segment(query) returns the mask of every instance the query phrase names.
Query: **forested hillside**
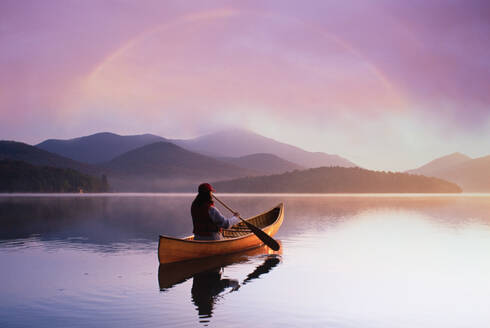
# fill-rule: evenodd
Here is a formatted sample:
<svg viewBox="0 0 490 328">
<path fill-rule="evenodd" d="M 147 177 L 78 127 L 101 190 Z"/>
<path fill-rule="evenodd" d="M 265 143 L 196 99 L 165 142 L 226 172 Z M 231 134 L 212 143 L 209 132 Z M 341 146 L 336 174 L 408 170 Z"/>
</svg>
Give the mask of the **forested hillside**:
<svg viewBox="0 0 490 328">
<path fill-rule="evenodd" d="M 0 192 L 81 192 L 105 192 L 109 191 L 109 186 L 105 177 L 99 178 L 84 174 L 72 169 L 58 168 L 43 166 L 35 166 L 21 161 L 9 160 L 0 160 Z"/>
<path fill-rule="evenodd" d="M 250 177 L 218 182 L 213 184 L 218 192 L 290 193 L 458 193 L 462 191 L 460 187 L 455 184 L 436 178 L 401 173 L 383 172 L 372 171 L 359 168 L 329 167 L 310 169 L 302 171 L 295 171 L 277 175 Z"/>
</svg>

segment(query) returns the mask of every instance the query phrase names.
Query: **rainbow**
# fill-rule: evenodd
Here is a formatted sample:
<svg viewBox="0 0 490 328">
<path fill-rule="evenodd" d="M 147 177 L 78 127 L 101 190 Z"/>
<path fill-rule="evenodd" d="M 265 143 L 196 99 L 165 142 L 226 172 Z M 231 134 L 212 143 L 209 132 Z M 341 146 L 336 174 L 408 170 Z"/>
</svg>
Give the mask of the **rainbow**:
<svg viewBox="0 0 490 328">
<path fill-rule="evenodd" d="M 97 77 L 104 69 L 107 66 L 121 56 L 135 47 L 147 38 L 155 34 L 180 25 L 195 23 L 201 21 L 207 21 L 227 19 L 241 15 L 254 15 L 273 19 L 288 20 L 296 24 L 300 24 L 326 40 L 333 42 L 341 47 L 349 53 L 363 61 L 368 69 L 379 81 L 385 89 L 396 101 L 397 105 L 402 105 L 407 103 L 401 93 L 390 80 L 388 76 L 366 56 L 359 50 L 345 40 L 336 35 L 324 30 L 323 28 L 306 21 L 282 15 L 269 13 L 261 13 L 250 11 L 230 9 L 216 9 L 214 10 L 204 11 L 181 16 L 173 20 L 152 27 L 132 38 L 104 58 L 88 75 L 86 79 L 88 83 L 97 79 Z M 403 106 L 396 106 L 402 109 Z"/>
</svg>

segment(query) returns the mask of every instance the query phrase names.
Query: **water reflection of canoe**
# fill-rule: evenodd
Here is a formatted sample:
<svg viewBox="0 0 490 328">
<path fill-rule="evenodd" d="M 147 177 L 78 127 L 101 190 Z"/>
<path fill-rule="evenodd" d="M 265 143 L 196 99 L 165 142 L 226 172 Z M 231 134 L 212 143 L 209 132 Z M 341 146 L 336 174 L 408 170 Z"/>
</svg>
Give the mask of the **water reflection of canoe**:
<svg viewBox="0 0 490 328">
<path fill-rule="evenodd" d="M 223 231 L 224 239 L 215 241 L 199 241 L 193 240 L 193 235 L 182 239 L 164 236 L 160 236 L 158 250 L 158 259 L 161 264 L 220 255 L 235 253 L 250 249 L 255 248 L 263 244 L 246 226 L 243 222 Z M 270 210 L 263 213 L 247 219 L 247 221 L 253 224 L 261 229 L 272 237 L 278 231 L 283 221 L 284 211 L 283 204 L 281 203 Z"/>
<path fill-rule="evenodd" d="M 266 246 L 262 246 L 254 249 L 237 253 L 197 259 L 193 260 L 160 264 L 158 272 L 158 279 L 160 291 L 166 292 L 173 287 L 192 278 L 191 297 L 199 316 L 199 322 L 207 325 L 212 317 L 217 300 L 223 300 L 223 296 L 228 293 L 235 292 L 241 289 L 241 286 L 247 285 L 256 279 L 261 278 L 279 264 L 281 260 L 280 255 L 282 250 L 274 251 Z M 263 259 L 262 263 L 254 268 L 241 283 L 237 280 L 224 275 L 224 268 L 231 265 L 248 262 L 251 257 Z M 256 255 L 263 255 L 259 257 Z"/>
<path fill-rule="evenodd" d="M 183 282 L 199 273 L 223 268 L 230 265 L 247 262 L 251 257 L 259 255 L 267 255 L 271 256 L 268 262 L 273 261 L 278 261 L 277 256 L 281 254 L 281 250 L 276 252 L 266 246 L 262 246 L 249 250 L 231 254 L 178 262 L 160 264 L 158 272 L 159 288 L 163 291 Z"/>
</svg>

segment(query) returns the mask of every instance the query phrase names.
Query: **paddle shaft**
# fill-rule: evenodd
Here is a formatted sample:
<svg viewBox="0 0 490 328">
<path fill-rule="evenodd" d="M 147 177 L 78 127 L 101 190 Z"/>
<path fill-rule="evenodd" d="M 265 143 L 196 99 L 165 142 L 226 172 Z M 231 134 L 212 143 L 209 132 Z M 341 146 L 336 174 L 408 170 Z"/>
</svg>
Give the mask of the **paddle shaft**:
<svg viewBox="0 0 490 328">
<path fill-rule="evenodd" d="M 246 224 L 249 229 L 265 244 L 269 247 L 275 251 L 279 251 L 280 247 L 279 243 L 266 233 L 251 223 L 238 216 L 239 219 Z M 234 214 L 238 213 L 232 209 L 223 202 L 213 194 L 211 194 L 214 199 L 215 199 L 223 206 L 227 209 Z"/>
</svg>

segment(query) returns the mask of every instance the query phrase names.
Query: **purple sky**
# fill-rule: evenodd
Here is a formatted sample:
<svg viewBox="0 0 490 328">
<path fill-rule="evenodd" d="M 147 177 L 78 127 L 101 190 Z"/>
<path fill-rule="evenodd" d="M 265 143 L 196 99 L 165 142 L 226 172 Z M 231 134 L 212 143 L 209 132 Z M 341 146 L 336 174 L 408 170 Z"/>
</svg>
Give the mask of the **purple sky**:
<svg viewBox="0 0 490 328">
<path fill-rule="evenodd" d="M 219 1 L 4 1 L 0 3 L 0 138 L 36 143 L 48 138 L 70 138 L 102 131 L 110 131 L 123 134 L 153 133 L 168 137 L 191 137 L 232 126 L 247 128 L 258 133 L 311 150 L 338 154 L 370 169 L 401 170 L 416 167 L 435 157 L 458 151 L 475 157 L 490 154 L 490 1 L 417 0 L 413 1 Z"/>
</svg>

